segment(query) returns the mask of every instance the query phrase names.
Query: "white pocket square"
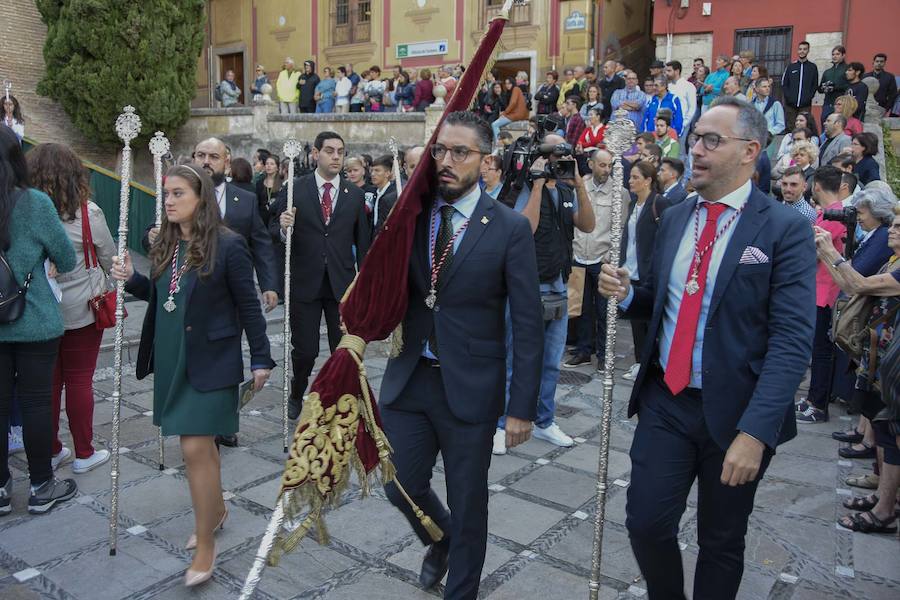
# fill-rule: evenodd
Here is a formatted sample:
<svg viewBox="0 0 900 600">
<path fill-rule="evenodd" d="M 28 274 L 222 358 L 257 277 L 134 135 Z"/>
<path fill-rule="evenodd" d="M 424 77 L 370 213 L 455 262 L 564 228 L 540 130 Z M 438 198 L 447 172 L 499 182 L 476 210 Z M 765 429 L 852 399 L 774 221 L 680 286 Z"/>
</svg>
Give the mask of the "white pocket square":
<svg viewBox="0 0 900 600">
<path fill-rule="evenodd" d="M 753 246 L 747 246 L 743 252 L 739 261 L 739 264 L 762 264 L 769 263 L 770 261 L 769 257 L 761 250 Z"/>
</svg>

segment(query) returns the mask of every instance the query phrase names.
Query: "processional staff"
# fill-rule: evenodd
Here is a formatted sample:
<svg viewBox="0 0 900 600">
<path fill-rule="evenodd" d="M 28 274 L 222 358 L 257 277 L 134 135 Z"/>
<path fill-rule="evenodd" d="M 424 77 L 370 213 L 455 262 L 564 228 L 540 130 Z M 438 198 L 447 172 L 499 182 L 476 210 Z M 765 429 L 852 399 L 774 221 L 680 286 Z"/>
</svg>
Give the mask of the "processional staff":
<svg viewBox="0 0 900 600">
<path fill-rule="evenodd" d="M 170 144 L 163 132 L 157 131 L 149 143 L 149 149 L 153 157 L 155 184 L 155 225 L 158 231 L 161 225 L 163 199 L 162 180 L 162 158 L 170 151 Z M 158 429 L 158 465 L 160 472 L 165 469 L 164 439 L 160 425 Z"/>
<path fill-rule="evenodd" d="M 117 538 L 117 526 L 119 491 L 119 440 L 122 381 L 122 358 L 124 327 L 124 289 L 125 281 L 116 281 L 116 315 L 114 357 L 114 383 L 112 395 L 113 414 L 112 420 L 111 498 L 109 524 L 109 552 L 111 556 L 116 556 Z M 119 220 L 117 253 L 120 264 L 124 264 L 127 245 L 131 166 L 132 156 L 130 143 L 140 133 L 141 121 L 133 106 L 126 106 L 115 122 L 116 135 L 124 142 L 121 163 L 120 212 Z"/>
<path fill-rule="evenodd" d="M 600 585 L 600 573 L 603 533 L 608 484 L 607 485 L 613 395 L 618 303 L 617 298 L 613 296 L 607 301 L 607 327 L 603 383 L 599 462 L 597 484 L 597 507 L 595 519 L 591 574 L 589 584 L 589 600 L 598 600 Z M 628 117 L 626 111 L 620 109 L 615 112 L 613 121 L 608 125 L 604 138 L 605 146 L 612 154 L 614 159 L 612 172 L 613 188 L 611 239 L 608 262 L 613 265 L 619 265 L 623 220 L 623 174 L 622 155 L 631 147 L 636 133 L 634 124 Z"/>
<path fill-rule="evenodd" d="M 282 411 L 283 449 L 284 453 L 288 452 L 289 437 L 288 422 L 288 406 L 290 394 L 290 381 L 291 363 L 289 350 L 290 344 L 290 313 L 291 285 L 291 254 L 293 226 L 286 229 L 285 244 L 284 304 L 283 337 L 284 358 L 283 365 L 284 379 L 282 393 Z M 299 156 L 302 150 L 301 144 L 295 138 L 290 138 L 283 144 L 283 153 L 289 160 L 287 190 L 287 213 L 292 213 L 293 207 L 295 158 Z"/>
</svg>

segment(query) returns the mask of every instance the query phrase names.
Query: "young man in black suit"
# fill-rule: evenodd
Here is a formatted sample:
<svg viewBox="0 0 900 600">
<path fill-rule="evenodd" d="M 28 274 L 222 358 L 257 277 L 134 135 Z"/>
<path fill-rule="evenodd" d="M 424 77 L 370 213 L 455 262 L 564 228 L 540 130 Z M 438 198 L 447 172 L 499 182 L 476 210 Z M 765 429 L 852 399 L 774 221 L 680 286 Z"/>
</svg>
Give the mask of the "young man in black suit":
<svg viewBox="0 0 900 600">
<path fill-rule="evenodd" d="M 417 220 L 409 269 L 409 303 L 403 322 L 404 343 L 402 353 L 389 361 L 382 381 L 380 407 L 385 431 L 394 450 L 397 477 L 414 501 L 445 532 L 442 540 L 434 544 L 393 483 L 385 487 L 389 500 L 404 513 L 422 542 L 428 546 L 419 581 L 425 589 L 435 586 L 450 568 L 443 598 L 475 600 L 486 551 L 488 490 L 487 479 L 496 420 L 504 411 L 507 351 L 513 355 L 506 426 L 506 446 L 512 447 L 530 438 L 540 385 L 543 338 L 543 324 L 534 240 L 528 220 L 480 191 L 478 182 L 482 163 L 492 150 L 492 128 L 473 112 L 455 112 L 447 116 L 430 151 L 436 162 L 429 176 L 437 179 L 437 196 L 422 198 L 423 211 Z M 449 512 L 431 488 L 430 481 L 438 452 L 442 455 L 448 493 Z M 508 350 L 505 342 L 505 314 L 508 306 L 513 332 L 513 346 Z"/>
<path fill-rule="evenodd" d="M 391 210 L 397 199 L 396 184 L 392 181 L 393 159 L 392 155 L 386 154 L 375 159 L 370 170 L 371 181 L 376 190 L 376 194 L 371 215 L 372 229 L 372 239 L 380 232 Z"/>
<path fill-rule="evenodd" d="M 293 226 L 291 265 L 291 303 L 290 307 L 293 378 L 289 406 L 289 418 L 296 419 L 299 415 L 303 396 L 319 352 L 320 323 L 324 312 L 327 326 L 330 351 L 334 351 L 341 337 L 339 303 L 354 278 L 370 245 L 371 233 L 362 190 L 341 177 L 345 155 L 345 143 L 336 132 L 326 131 L 316 136 L 312 157 L 318 163 L 315 172 L 294 180 L 294 207 L 291 213 L 287 212 L 287 185 L 283 188 L 271 211 L 281 216 L 270 223 L 270 232 L 274 238 L 284 242 L 287 228 Z"/>
</svg>

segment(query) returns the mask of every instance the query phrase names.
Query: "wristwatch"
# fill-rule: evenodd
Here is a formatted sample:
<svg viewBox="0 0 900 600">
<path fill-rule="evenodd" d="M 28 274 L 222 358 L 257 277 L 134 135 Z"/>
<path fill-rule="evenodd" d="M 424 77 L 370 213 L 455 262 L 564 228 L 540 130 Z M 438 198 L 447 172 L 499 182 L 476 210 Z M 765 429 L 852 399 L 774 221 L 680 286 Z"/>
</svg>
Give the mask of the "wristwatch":
<svg viewBox="0 0 900 600">
<path fill-rule="evenodd" d="M 842 264 L 848 262 L 848 260 L 844 257 L 840 257 L 832 263 L 833 268 L 837 268 Z"/>
</svg>

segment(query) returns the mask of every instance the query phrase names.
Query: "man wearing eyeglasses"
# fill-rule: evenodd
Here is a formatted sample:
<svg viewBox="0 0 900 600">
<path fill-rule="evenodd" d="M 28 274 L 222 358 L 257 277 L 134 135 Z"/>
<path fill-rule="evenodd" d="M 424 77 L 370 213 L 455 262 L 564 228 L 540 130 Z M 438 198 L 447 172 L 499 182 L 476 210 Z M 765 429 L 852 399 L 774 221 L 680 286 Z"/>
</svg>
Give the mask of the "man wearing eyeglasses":
<svg viewBox="0 0 900 600">
<path fill-rule="evenodd" d="M 421 198 L 422 210 L 416 224 L 409 270 L 409 301 L 403 320 L 403 350 L 388 361 L 380 393 L 380 408 L 384 429 L 393 448 L 397 477 L 418 507 L 439 526 L 445 537 L 435 543 L 394 484 L 384 486 L 389 500 L 402 511 L 427 549 L 418 579 L 425 590 L 434 587 L 448 571 L 444 599 L 476 599 L 487 543 L 487 473 L 491 461 L 490 446 L 497 419 L 504 410 L 505 362 L 509 353 L 515 374 L 510 383 L 506 443 L 512 447 L 529 439 L 538 397 L 543 329 L 534 243 L 528 220 L 481 191 L 478 176 L 491 151 L 494 136 L 489 124 L 470 111 L 450 113 L 443 122 L 426 164 L 435 180 L 436 198 Z M 442 456 L 449 512 L 430 486 L 430 482 L 438 451 Z M 515 338 L 507 348 L 504 316 L 508 309 Z"/>
<path fill-rule="evenodd" d="M 758 155 L 765 149 L 767 121 L 750 103 L 726 96 L 702 114 L 695 128 L 692 182 L 698 193 L 662 213 L 650 277 L 632 288 L 627 269 L 603 265 L 600 293 L 616 297 L 626 318 L 650 319 L 649 332 L 629 405 L 628 416 L 640 415 L 631 448 L 632 478 L 627 494 L 626 527 L 651 600 L 686 598 L 677 530 L 693 483 L 698 480 L 697 520 L 699 553 L 694 578 L 693 598 L 727 600 L 736 598 L 743 573 L 744 539 L 756 489 L 777 446 L 795 436 L 794 396 L 811 358 L 814 327 L 816 252 L 810 223 L 794 209 L 772 202 L 751 183 Z"/>
</svg>

